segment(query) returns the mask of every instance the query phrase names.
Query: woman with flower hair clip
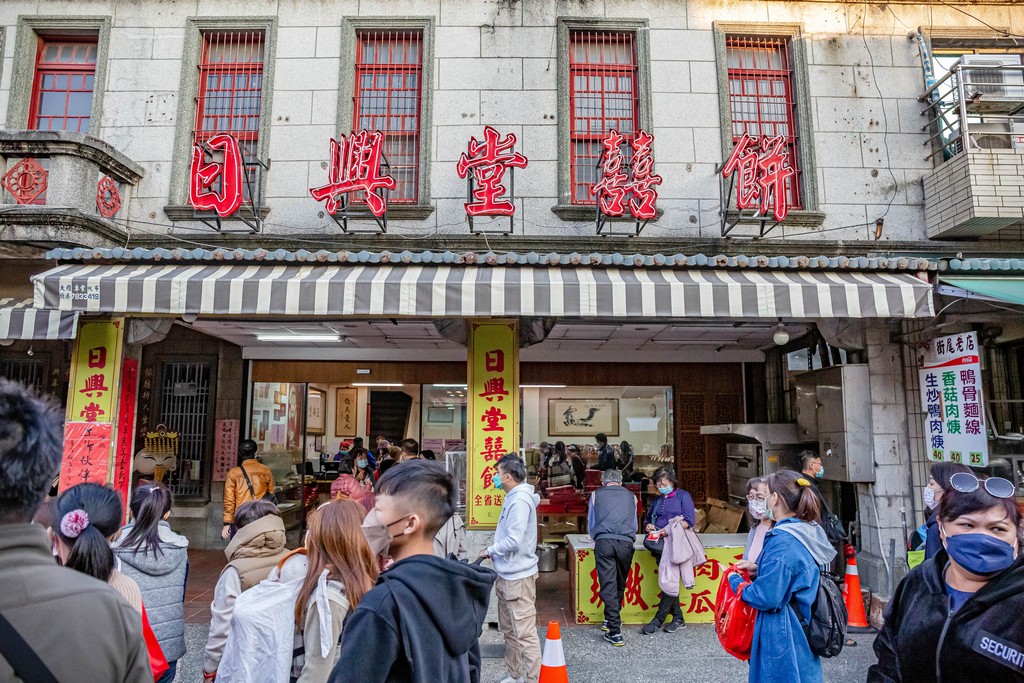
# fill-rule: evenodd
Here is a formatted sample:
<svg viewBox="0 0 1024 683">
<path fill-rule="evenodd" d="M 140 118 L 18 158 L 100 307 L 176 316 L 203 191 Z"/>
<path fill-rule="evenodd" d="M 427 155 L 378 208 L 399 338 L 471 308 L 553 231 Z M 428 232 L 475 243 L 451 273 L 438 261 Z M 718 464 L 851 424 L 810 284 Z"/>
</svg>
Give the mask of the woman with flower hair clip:
<svg viewBox="0 0 1024 683">
<path fill-rule="evenodd" d="M 114 553 L 109 544 L 110 540 L 119 530 L 123 512 L 123 507 L 116 493 L 111 489 L 92 483 L 82 483 L 68 489 L 58 497 L 55 516 L 57 549 L 64 566 L 81 572 L 108 583 L 119 592 L 142 617 L 142 597 L 138 583 L 116 570 Z"/>
</svg>

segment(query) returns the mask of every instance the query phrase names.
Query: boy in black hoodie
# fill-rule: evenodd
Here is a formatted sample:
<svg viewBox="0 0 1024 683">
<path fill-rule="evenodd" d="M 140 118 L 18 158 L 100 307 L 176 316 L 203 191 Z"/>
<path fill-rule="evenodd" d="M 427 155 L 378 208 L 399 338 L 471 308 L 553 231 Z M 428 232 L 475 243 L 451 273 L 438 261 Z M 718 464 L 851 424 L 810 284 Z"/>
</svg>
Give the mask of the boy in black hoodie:
<svg viewBox="0 0 1024 683">
<path fill-rule="evenodd" d="M 490 569 L 434 557 L 434 536 L 455 511 L 459 488 L 440 463 L 424 460 L 411 460 L 391 467 L 378 481 L 375 507 L 367 516 L 362 527 L 375 554 L 391 556 L 395 563 L 379 576 L 376 586 L 366 593 L 344 627 L 340 657 L 329 679 L 331 683 L 458 683 L 480 682 L 479 638 L 496 575 Z"/>
</svg>

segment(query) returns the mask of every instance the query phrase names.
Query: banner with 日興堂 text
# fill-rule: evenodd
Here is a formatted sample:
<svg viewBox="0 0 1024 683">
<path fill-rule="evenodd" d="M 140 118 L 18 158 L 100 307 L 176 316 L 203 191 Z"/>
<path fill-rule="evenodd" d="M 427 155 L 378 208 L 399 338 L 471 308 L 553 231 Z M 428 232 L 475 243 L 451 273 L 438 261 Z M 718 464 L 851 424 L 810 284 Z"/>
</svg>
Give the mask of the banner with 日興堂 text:
<svg viewBox="0 0 1024 683">
<path fill-rule="evenodd" d="M 494 463 L 507 453 L 518 453 L 519 428 L 518 349 L 518 330 L 516 321 L 498 320 L 470 321 L 468 351 L 468 425 L 466 501 L 468 527 L 472 529 L 495 528 L 501 511 L 503 493 L 494 487 Z"/>
<path fill-rule="evenodd" d="M 929 459 L 934 462 L 955 462 L 977 467 L 988 466 L 988 446 L 980 362 L 980 349 L 975 331 L 931 339 L 919 355 L 919 376 L 922 407 L 925 413 L 924 432 L 928 446 Z"/>
</svg>

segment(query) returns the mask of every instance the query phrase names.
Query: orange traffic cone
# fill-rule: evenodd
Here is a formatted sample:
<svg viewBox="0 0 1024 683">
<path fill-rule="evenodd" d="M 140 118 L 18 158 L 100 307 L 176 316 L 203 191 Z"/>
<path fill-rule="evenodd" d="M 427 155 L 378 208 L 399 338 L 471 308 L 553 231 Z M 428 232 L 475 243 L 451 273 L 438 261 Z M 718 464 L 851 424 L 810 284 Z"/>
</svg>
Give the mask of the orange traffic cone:
<svg viewBox="0 0 1024 683">
<path fill-rule="evenodd" d="M 542 659 L 539 683 L 568 683 L 568 675 L 560 633 L 559 623 L 553 620 L 549 622 Z"/>
<path fill-rule="evenodd" d="M 872 630 L 867 621 L 865 613 L 854 547 L 847 543 L 844 547 L 844 554 L 847 560 L 843 591 L 844 600 L 848 613 L 848 630 L 855 632 L 859 630 Z"/>
</svg>

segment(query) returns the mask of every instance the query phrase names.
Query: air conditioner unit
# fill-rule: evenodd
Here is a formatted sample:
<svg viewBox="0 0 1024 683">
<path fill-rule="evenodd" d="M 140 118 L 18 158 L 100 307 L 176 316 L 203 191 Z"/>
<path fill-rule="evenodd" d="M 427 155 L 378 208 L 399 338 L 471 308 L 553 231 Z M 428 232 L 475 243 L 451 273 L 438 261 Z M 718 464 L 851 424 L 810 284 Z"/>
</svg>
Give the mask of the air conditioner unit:
<svg viewBox="0 0 1024 683">
<path fill-rule="evenodd" d="M 970 149 L 975 150 L 1009 149 L 1013 148 L 1011 129 L 1009 123 L 976 123 L 970 125 L 968 129 L 970 142 Z"/>
<path fill-rule="evenodd" d="M 978 55 L 963 55 L 960 60 L 964 68 L 960 71 L 968 111 L 973 114 L 1007 114 L 1015 112 L 1024 106 L 1024 71 L 999 67 L 1021 67 L 1021 54 L 980 54 Z"/>
</svg>

